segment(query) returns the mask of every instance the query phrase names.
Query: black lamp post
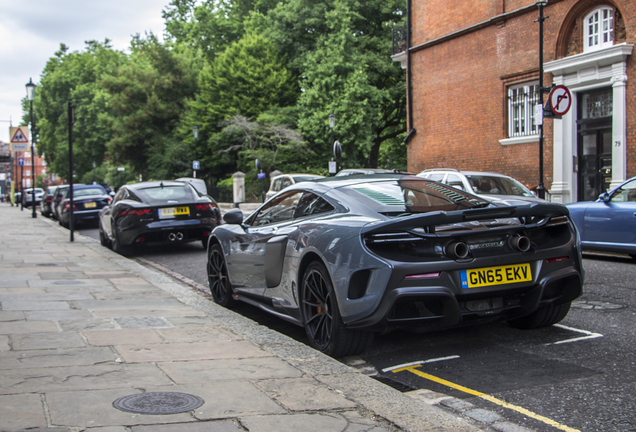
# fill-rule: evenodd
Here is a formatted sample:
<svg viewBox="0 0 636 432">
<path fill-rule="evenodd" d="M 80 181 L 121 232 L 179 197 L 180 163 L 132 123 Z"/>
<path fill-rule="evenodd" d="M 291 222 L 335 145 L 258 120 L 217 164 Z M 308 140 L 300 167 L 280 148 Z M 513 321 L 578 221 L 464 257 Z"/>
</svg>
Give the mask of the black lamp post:
<svg viewBox="0 0 636 432">
<path fill-rule="evenodd" d="M 31 134 L 31 162 L 32 183 L 31 187 L 32 191 L 32 199 L 31 203 L 32 207 L 32 218 L 36 218 L 37 216 L 35 204 L 36 199 L 35 184 L 35 171 L 34 148 L 34 134 L 33 111 L 33 101 L 35 97 L 35 93 L 36 85 L 33 83 L 31 77 L 30 80 L 26 85 L 27 98 L 30 103 L 30 112 Z"/>
<path fill-rule="evenodd" d="M 543 96 L 544 92 L 543 81 L 543 23 L 547 17 L 544 18 L 543 9 L 547 4 L 549 0 L 538 0 L 534 3 L 538 6 L 539 12 L 539 16 L 538 20 L 539 24 L 539 101 L 541 105 L 540 111 L 542 118 L 543 116 Z M 543 179 L 544 175 L 543 170 L 543 146 L 544 140 L 543 133 L 543 117 L 538 127 L 539 135 L 539 182 L 537 188 L 537 194 L 539 198 L 544 199 L 545 197 L 545 187 L 543 183 Z"/>
</svg>

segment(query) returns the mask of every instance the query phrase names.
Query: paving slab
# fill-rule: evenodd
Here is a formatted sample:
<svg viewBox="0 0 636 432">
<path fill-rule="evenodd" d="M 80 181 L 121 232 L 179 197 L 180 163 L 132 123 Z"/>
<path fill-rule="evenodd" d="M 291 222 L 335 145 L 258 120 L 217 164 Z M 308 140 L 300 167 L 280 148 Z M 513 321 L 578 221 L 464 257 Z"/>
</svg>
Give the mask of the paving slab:
<svg viewBox="0 0 636 432">
<path fill-rule="evenodd" d="M 0 430 L 5 431 L 15 431 L 48 426 L 47 425 L 42 399 L 39 394 L 23 394 L 21 395 L 0 396 Z"/>
<path fill-rule="evenodd" d="M 51 367 L 80 366 L 86 366 L 99 364 L 109 362 L 115 362 L 118 358 L 117 354 L 111 349 L 106 347 L 88 347 L 82 348 L 17 351 L 13 351 L 0 353 L 0 370 L 31 369 L 39 368 L 41 370 Z"/>
<path fill-rule="evenodd" d="M 132 387 L 139 388 L 160 385 L 168 385 L 172 383 L 157 367 L 151 364 L 128 365 L 122 364 L 66 367 L 57 367 L 9 370 L 0 370 L 0 394 L 14 394 L 40 392 L 59 392 L 63 391 L 80 392 L 86 390 L 93 390 L 125 388 L 130 391 Z"/>
<path fill-rule="evenodd" d="M 290 378 L 303 376 L 302 372 L 277 357 L 262 357 L 258 358 L 252 358 L 217 360 L 186 361 L 172 362 L 162 362 L 156 365 L 177 384 L 196 383 L 229 380 L 247 380 L 251 381 L 272 378 Z"/>
<path fill-rule="evenodd" d="M 48 333 L 40 333 L 18 334 L 12 336 L 13 344 L 13 350 L 45 350 L 59 348 L 74 348 L 85 347 L 86 343 L 80 333 L 76 332 L 60 332 L 54 333 L 50 332 Z"/>
<path fill-rule="evenodd" d="M 326 387 L 321 383 L 312 378 L 287 378 L 285 379 L 273 379 L 257 381 L 255 385 L 261 389 L 273 399 L 290 410 L 295 411 L 305 411 L 330 410 L 352 408 L 358 406 L 353 402 L 348 400 L 341 394 L 336 393 Z"/>
<path fill-rule="evenodd" d="M 131 428 L 131 432 L 242 432 L 245 430 L 239 427 L 235 422 L 228 420 L 219 420 L 215 421 L 190 423 L 169 424 L 163 425 L 141 426 L 135 426 Z M 99 432 L 103 431 L 95 431 Z"/>
<path fill-rule="evenodd" d="M 51 321 L 9 321 L 7 322 L 0 322 L 0 334 L 24 334 L 40 332 L 58 332 L 59 330 L 55 323 Z"/>
<path fill-rule="evenodd" d="M 361 415 L 357 415 L 352 413 L 316 413 L 310 414 L 274 415 L 241 418 L 241 422 L 247 427 L 250 432 L 296 432 L 300 431 L 307 432 L 341 431 L 352 432 L 384 432 L 390 430 L 390 426 L 377 423 L 372 420 L 365 419 Z"/>
<path fill-rule="evenodd" d="M 235 341 L 220 341 L 214 344 L 206 342 L 151 344 L 137 345 L 133 346 L 129 345 L 115 345 L 115 349 L 127 363 L 153 362 L 166 361 L 191 360 L 202 360 L 207 359 L 261 357 L 271 356 L 272 355 L 262 350 L 250 342 L 241 340 Z"/>
</svg>

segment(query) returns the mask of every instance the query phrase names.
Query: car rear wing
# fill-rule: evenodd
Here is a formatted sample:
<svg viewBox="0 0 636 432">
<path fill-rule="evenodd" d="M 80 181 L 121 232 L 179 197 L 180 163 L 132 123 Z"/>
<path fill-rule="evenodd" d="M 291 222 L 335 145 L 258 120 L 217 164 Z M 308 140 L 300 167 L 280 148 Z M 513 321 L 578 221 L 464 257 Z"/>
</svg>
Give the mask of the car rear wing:
<svg viewBox="0 0 636 432">
<path fill-rule="evenodd" d="M 378 223 L 370 223 L 362 228 L 361 234 L 366 235 L 395 232 L 403 232 L 415 229 L 424 229 L 424 235 L 437 236 L 435 226 L 457 224 L 469 222 L 511 218 L 518 219 L 520 223 L 529 228 L 546 224 L 552 219 L 561 223 L 568 223 L 569 210 L 564 205 L 553 203 L 533 203 L 528 205 L 473 209 L 448 212 L 441 211 L 403 216 Z"/>
</svg>

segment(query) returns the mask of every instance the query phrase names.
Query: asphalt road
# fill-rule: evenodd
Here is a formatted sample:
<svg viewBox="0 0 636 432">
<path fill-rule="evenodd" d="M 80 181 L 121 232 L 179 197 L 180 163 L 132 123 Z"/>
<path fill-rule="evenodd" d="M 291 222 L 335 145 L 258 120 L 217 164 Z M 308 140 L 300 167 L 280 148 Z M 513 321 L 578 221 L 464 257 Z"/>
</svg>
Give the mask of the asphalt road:
<svg viewBox="0 0 636 432">
<path fill-rule="evenodd" d="M 586 281 L 583 296 L 574 303 L 570 312 L 560 325 L 538 330 L 527 331 L 514 329 L 503 323 L 433 333 L 417 334 L 400 331 L 378 336 L 370 349 L 356 360 L 360 367 L 374 368 L 386 382 L 404 390 L 424 388 L 463 399 L 489 411 L 494 411 L 515 423 L 539 431 L 579 431 L 618 432 L 636 431 L 636 338 L 634 330 L 636 298 L 636 263 L 626 257 L 585 254 Z M 206 253 L 199 242 L 172 247 L 157 247 L 139 251 L 137 255 L 181 274 L 206 286 Z M 304 330 L 247 305 L 241 305 L 237 311 L 256 321 L 304 342 Z M 97 228 L 80 228 L 79 233 L 98 238 Z"/>
</svg>

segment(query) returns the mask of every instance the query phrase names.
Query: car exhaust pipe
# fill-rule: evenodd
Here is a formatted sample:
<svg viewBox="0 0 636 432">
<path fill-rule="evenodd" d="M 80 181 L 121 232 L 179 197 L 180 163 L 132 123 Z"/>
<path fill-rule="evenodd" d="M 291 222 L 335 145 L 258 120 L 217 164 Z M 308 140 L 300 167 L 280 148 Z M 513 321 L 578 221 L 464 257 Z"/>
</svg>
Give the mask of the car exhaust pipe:
<svg viewBox="0 0 636 432">
<path fill-rule="evenodd" d="M 177 236 L 176 237 L 175 233 L 169 233 L 168 238 L 172 242 L 176 240 Z"/>
<path fill-rule="evenodd" d="M 469 246 L 464 242 L 453 242 L 448 244 L 445 248 L 445 254 L 449 257 L 453 259 L 462 259 L 467 257 L 469 252 Z"/>
<path fill-rule="evenodd" d="M 510 238 L 510 244 L 512 248 L 522 252 L 526 252 L 530 249 L 531 245 L 531 242 L 529 238 L 525 236 L 519 235 Z"/>
<path fill-rule="evenodd" d="M 183 233 L 179 232 L 176 235 L 176 239 L 179 241 L 183 240 L 184 236 Z"/>
</svg>

